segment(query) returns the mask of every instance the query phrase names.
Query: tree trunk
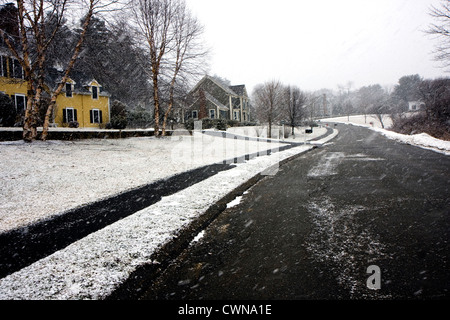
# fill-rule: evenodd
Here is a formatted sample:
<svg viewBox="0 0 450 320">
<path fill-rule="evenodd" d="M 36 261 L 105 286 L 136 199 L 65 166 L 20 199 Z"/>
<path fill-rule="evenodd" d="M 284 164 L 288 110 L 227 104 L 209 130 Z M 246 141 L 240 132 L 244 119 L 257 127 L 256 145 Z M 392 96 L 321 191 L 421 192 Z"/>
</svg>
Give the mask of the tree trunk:
<svg viewBox="0 0 450 320">
<path fill-rule="evenodd" d="M 27 103 L 25 113 L 23 128 L 23 132 L 22 136 L 24 141 L 31 142 L 36 139 L 37 135 L 37 114 L 35 108 L 34 93 L 31 82 L 28 82 L 27 99 Z"/>
<path fill-rule="evenodd" d="M 23 56 L 22 60 L 14 48 L 13 53 L 20 62 L 25 74 L 24 80 L 27 81 L 27 104 L 25 114 L 23 129 L 23 138 L 25 142 L 30 142 L 36 139 L 37 133 L 37 115 L 34 97 L 34 93 L 32 73 L 29 56 L 29 46 L 27 34 L 27 29 L 25 25 L 25 21 L 26 11 L 24 5 L 24 1 L 17 1 L 18 9 L 18 13 L 19 27 L 21 35 L 21 40 Z M 12 46 L 8 43 L 11 50 Z"/>
<path fill-rule="evenodd" d="M 155 75 L 154 73 L 153 80 L 153 88 L 154 108 L 154 122 L 155 120 L 154 129 L 154 133 L 157 138 L 159 135 L 159 116 L 160 118 L 159 109 L 160 105 L 159 102 L 158 83 L 157 74 Z"/>
<path fill-rule="evenodd" d="M 46 112 L 43 126 L 43 130 L 41 140 L 45 141 L 47 139 L 50 120 L 50 118 L 56 105 L 56 99 L 62 90 L 66 83 L 70 73 L 78 57 L 87 32 L 87 29 L 90 23 L 93 13 L 95 2 L 94 0 L 91 0 L 89 9 L 82 27 L 82 31 L 80 36 L 71 59 L 66 69 L 63 77 L 56 90 L 52 93 L 51 101 L 48 107 Z"/>
<path fill-rule="evenodd" d="M 270 117 L 268 124 L 268 138 L 271 138 L 272 136 L 272 121 Z"/>
<path fill-rule="evenodd" d="M 162 127 L 162 136 L 165 136 L 166 134 L 166 130 L 167 120 L 173 106 L 174 100 L 174 90 L 176 74 L 175 74 L 171 82 L 169 92 L 169 101 L 168 108 L 165 113 L 164 115 Z"/>
</svg>

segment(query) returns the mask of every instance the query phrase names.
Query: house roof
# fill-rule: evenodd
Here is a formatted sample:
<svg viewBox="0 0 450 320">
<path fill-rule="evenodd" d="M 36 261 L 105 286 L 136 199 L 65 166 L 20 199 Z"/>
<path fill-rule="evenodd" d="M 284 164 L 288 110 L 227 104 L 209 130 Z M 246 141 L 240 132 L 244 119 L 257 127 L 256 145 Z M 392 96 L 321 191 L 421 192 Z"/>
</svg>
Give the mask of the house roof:
<svg viewBox="0 0 450 320">
<path fill-rule="evenodd" d="M 234 86 L 233 86 L 228 87 L 238 95 L 241 96 L 246 96 L 247 94 L 246 95 L 246 90 L 245 85 L 236 85 Z"/>
<path fill-rule="evenodd" d="M 69 74 L 69 78 L 73 81 L 74 87 L 73 92 L 83 94 L 91 94 L 91 91 L 89 89 L 93 81 L 98 82 L 94 79 L 86 77 L 83 73 L 73 71 Z M 46 75 L 45 82 L 50 88 L 55 89 L 62 79 L 64 75 L 64 71 L 60 71 L 55 68 L 51 68 Z M 103 91 L 102 87 L 99 83 L 98 85 L 100 89 L 98 94 L 104 95 L 108 95 L 108 92 Z"/>
<path fill-rule="evenodd" d="M 227 86 L 215 78 L 208 75 L 205 75 L 196 85 L 191 91 L 191 93 L 195 91 L 204 81 L 209 80 L 216 84 L 218 86 L 228 94 L 235 96 L 238 95 L 240 95 L 231 88 L 232 87 Z"/>
<path fill-rule="evenodd" d="M 209 93 L 207 92 L 205 92 L 205 96 L 207 100 L 208 100 L 217 106 L 221 109 L 229 110 L 228 109 L 225 105 L 224 105 L 221 103 Z"/>
<path fill-rule="evenodd" d="M 212 103 L 218 107 L 223 110 L 228 110 L 228 107 L 224 105 L 219 101 L 215 98 L 209 93 L 205 91 L 204 94 L 205 94 L 205 98 Z M 196 103 L 199 99 L 198 97 L 190 106 L 191 106 Z"/>
</svg>

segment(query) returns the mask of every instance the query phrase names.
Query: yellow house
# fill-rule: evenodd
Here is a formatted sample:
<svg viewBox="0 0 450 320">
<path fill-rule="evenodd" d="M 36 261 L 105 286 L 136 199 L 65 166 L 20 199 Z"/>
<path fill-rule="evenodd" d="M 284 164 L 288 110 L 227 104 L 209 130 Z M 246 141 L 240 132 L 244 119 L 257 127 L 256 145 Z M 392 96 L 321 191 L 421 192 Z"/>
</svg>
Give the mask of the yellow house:
<svg viewBox="0 0 450 320">
<path fill-rule="evenodd" d="M 70 73 L 71 78 L 66 84 L 61 94 L 58 95 L 56 102 L 57 106 L 53 113 L 53 126 L 62 127 L 73 126 L 99 128 L 104 128 L 110 120 L 109 95 L 102 90 L 102 86 L 94 79 L 88 79 L 83 75 L 74 71 Z M 19 121 L 26 107 L 26 102 L 27 84 L 24 80 L 24 73 L 19 61 L 12 57 L 2 36 L 0 36 L 0 91 L 9 96 L 12 100 L 16 107 Z M 19 35 L 17 9 L 12 2 L 4 5 L 0 5 L 0 29 L 6 33 L 13 44 L 17 42 Z M 63 74 L 56 69 L 51 68 L 46 76 L 45 83 L 49 91 L 47 95 L 52 91 L 56 89 L 59 84 Z"/>
<path fill-rule="evenodd" d="M 53 126 L 58 127 L 62 127 L 77 126 L 85 128 L 104 128 L 110 120 L 110 103 L 109 94 L 103 91 L 101 85 L 94 79 L 86 81 L 82 75 L 73 72 L 73 76 L 67 82 L 62 92 L 58 96 L 56 102 L 56 109 L 53 114 Z M 26 107 L 26 99 L 27 85 L 23 78 L 23 71 L 17 60 L 6 55 L 4 51 L 0 51 L 0 91 L 10 97 L 15 105 L 18 114 L 23 113 Z M 49 73 L 46 79 L 46 85 L 53 90 L 58 86 L 62 73 L 53 68 Z"/>
<path fill-rule="evenodd" d="M 80 127 L 89 128 L 105 128 L 106 124 L 110 121 L 110 102 L 109 95 L 103 89 L 99 82 L 94 79 L 86 80 L 84 75 L 74 72 L 66 83 L 60 95 L 58 95 L 56 102 L 56 110 L 54 110 L 53 123 L 59 127 L 66 127 L 71 126 L 76 122 Z M 50 78 L 55 75 L 55 71 L 50 73 L 48 84 L 55 88 L 59 83 L 60 76 L 55 81 Z"/>
<path fill-rule="evenodd" d="M 4 93 L 10 97 L 18 110 L 25 110 L 26 104 L 26 99 L 27 87 L 26 83 L 23 79 L 23 71 L 19 63 L 16 59 L 12 58 L 0 51 L 0 92 Z"/>
</svg>

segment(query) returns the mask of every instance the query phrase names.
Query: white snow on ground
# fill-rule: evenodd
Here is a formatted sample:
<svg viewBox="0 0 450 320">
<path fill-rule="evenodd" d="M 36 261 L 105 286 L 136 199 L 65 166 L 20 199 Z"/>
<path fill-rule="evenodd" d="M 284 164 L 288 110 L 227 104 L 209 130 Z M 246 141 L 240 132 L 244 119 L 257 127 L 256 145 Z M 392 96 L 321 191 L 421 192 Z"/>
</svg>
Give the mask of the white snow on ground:
<svg viewBox="0 0 450 320">
<path fill-rule="evenodd" d="M 285 144 L 227 139 L 194 133 L 193 136 L 180 135 L 164 138 L 144 137 L 113 140 L 103 139 L 68 141 L 37 141 L 30 144 L 22 141 L 0 142 L 0 222 L 0 232 L 21 226 L 62 213 L 67 210 L 104 198 L 189 170 L 210 164 L 220 163 L 224 160 L 259 151 L 278 148 Z"/>
<path fill-rule="evenodd" d="M 372 115 L 368 114 L 369 115 L 361 115 L 343 116 L 331 118 L 321 119 L 320 121 L 323 123 L 330 122 L 347 123 L 365 126 L 370 127 L 382 128 L 381 122 L 379 120 L 376 115 Z M 386 115 L 382 117 L 385 128 L 390 128 L 392 125 L 392 119 Z"/>
<path fill-rule="evenodd" d="M 416 134 L 412 135 L 406 135 L 387 130 L 377 128 L 373 128 L 373 130 L 378 132 L 391 139 L 408 144 L 431 150 L 448 155 L 450 155 L 450 141 L 441 140 L 433 137 L 425 133 Z"/>
<path fill-rule="evenodd" d="M 108 295 L 140 265 L 159 262 L 152 261 L 150 257 L 156 250 L 176 236 L 177 232 L 206 211 L 209 207 L 227 194 L 259 173 L 268 174 L 274 171 L 282 160 L 311 149 L 313 145 L 304 145 L 253 159 L 237 165 L 233 169 L 221 172 L 203 181 L 170 196 L 165 197 L 157 203 L 85 237 L 63 249 L 20 270 L 0 280 L 0 299 L 102 299 Z M 140 139 L 131 139 L 132 143 L 141 143 Z M 115 148 L 123 142 L 116 141 Z"/>
<path fill-rule="evenodd" d="M 296 127 L 294 130 L 294 135 L 291 134 L 291 127 L 285 126 L 284 130 L 290 134 L 285 138 L 283 134 L 283 126 L 272 126 L 272 139 L 278 141 L 294 142 L 301 143 L 307 140 L 313 139 L 325 134 L 328 130 L 324 127 L 313 127 L 313 134 L 306 134 L 305 129 L 311 127 Z M 254 137 L 267 138 L 268 136 L 268 126 L 252 126 L 250 127 L 233 127 L 228 129 L 227 132 L 239 135 Z"/>
<path fill-rule="evenodd" d="M 423 133 L 412 135 L 407 135 L 398 133 L 382 128 L 380 123 L 376 117 L 368 115 L 367 116 L 359 115 L 360 116 L 341 117 L 322 119 L 321 122 L 330 122 L 343 123 L 366 127 L 382 134 L 388 138 L 404 143 L 435 151 L 446 155 L 450 155 L 450 141 L 441 140 L 433 137 L 425 133 Z M 383 120 L 387 129 L 392 124 L 391 119 L 387 118 Z"/>
<path fill-rule="evenodd" d="M 177 232 L 201 215 L 213 204 L 240 185 L 259 173 L 270 174 L 276 171 L 280 161 L 313 148 L 313 145 L 305 145 L 252 159 L 229 170 L 221 172 L 203 181 L 170 196 L 164 197 L 157 203 L 73 243 L 67 247 L 16 272 L 0 280 L 0 299 L 101 299 L 107 296 L 139 266 L 144 264 L 159 263 L 151 260 L 151 256 L 162 246 L 176 236 Z M 193 154 L 192 162 L 197 162 L 198 154 L 195 145 L 205 142 L 206 136 L 194 135 L 194 139 L 183 136 L 164 140 L 144 138 L 137 139 L 67 142 L 47 142 L 39 147 L 46 151 L 39 154 L 54 161 L 50 163 L 57 166 L 59 153 L 66 154 L 65 161 L 78 152 L 87 152 L 86 157 L 91 156 L 105 164 L 112 165 L 116 153 L 122 156 L 123 163 L 137 156 L 144 158 L 153 165 L 161 170 L 161 166 L 155 162 L 162 160 L 155 155 L 171 154 L 171 159 L 178 165 L 188 163 L 185 159 L 179 159 L 180 152 L 184 155 Z M 207 142 L 204 146 L 205 154 L 214 155 L 221 159 L 228 159 L 230 152 L 221 153 L 216 150 L 225 150 L 227 144 L 232 143 L 232 151 L 243 147 L 246 154 L 254 143 L 243 140 L 226 140 L 214 138 L 212 144 Z M 16 142 L 0 144 L 1 157 L 8 158 L 14 150 L 4 150 L 10 147 L 28 155 L 41 152 L 39 148 Z M 126 167 L 125 172 L 138 176 L 139 172 Z M 46 153 L 55 154 L 56 150 L 58 156 L 51 157 Z M 329 139 L 337 135 L 336 130 Z M 254 148 L 258 149 L 262 146 L 257 144 Z M 3 169 L 1 173 L 6 175 L 7 171 Z M 146 170 L 153 166 L 143 166 Z M 214 157 L 209 161 L 218 161 Z M 43 176 L 34 180 L 45 179 Z M 52 197 L 59 197 L 58 192 Z M 328 140 L 323 138 L 322 144 Z M 59 186 L 64 189 L 65 184 Z"/>
</svg>

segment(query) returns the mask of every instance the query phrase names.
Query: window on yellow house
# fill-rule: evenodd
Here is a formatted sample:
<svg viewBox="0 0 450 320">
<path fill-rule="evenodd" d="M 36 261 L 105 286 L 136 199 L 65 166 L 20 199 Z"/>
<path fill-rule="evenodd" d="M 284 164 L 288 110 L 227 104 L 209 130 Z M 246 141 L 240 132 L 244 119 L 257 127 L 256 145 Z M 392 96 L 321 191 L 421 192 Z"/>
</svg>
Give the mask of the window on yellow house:
<svg viewBox="0 0 450 320">
<path fill-rule="evenodd" d="M 63 123 L 68 123 L 77 121 L 77 110 L 73 108 L 66 108 L 64 109 L 63 110 Z"/>
<path fill-rule="evenodd" d="M 17 112 L 20 113 L 26 109 L 26 96 L 21 94 L 15 94 L 14 96 L 14 100 L 16 107 Z"/>
<path fill-rule="evenodd" d="M 19 61 L 15 59 L 14 62 L 14 77 L 20 79 L 24 79 L 24 74 L 23 69 Z"/>
<path fill-rule="evenodd" d="M 66 97 L 72 97 L 72 84 L 70 83 L 66 83 Z"/>
<path fill-rule="evenodd" d="M 92 98 L 94 99 L 98 99 L 98 87 L 94 86 L 92 86 Z"/>
<path fill-rule="evenodd" d="M 92 109 L 90 112 L 90 122 L 93 123 L 102 123 L 102 111 L 98 109 Z"/>
<path fill-rule="evenodd" d="M 9 77 L 13 78 L 22 79 L 24 78 L 24 73 L 22 67 L 17 59 L 11 58 L 9 58 Z"/>
</svg>

